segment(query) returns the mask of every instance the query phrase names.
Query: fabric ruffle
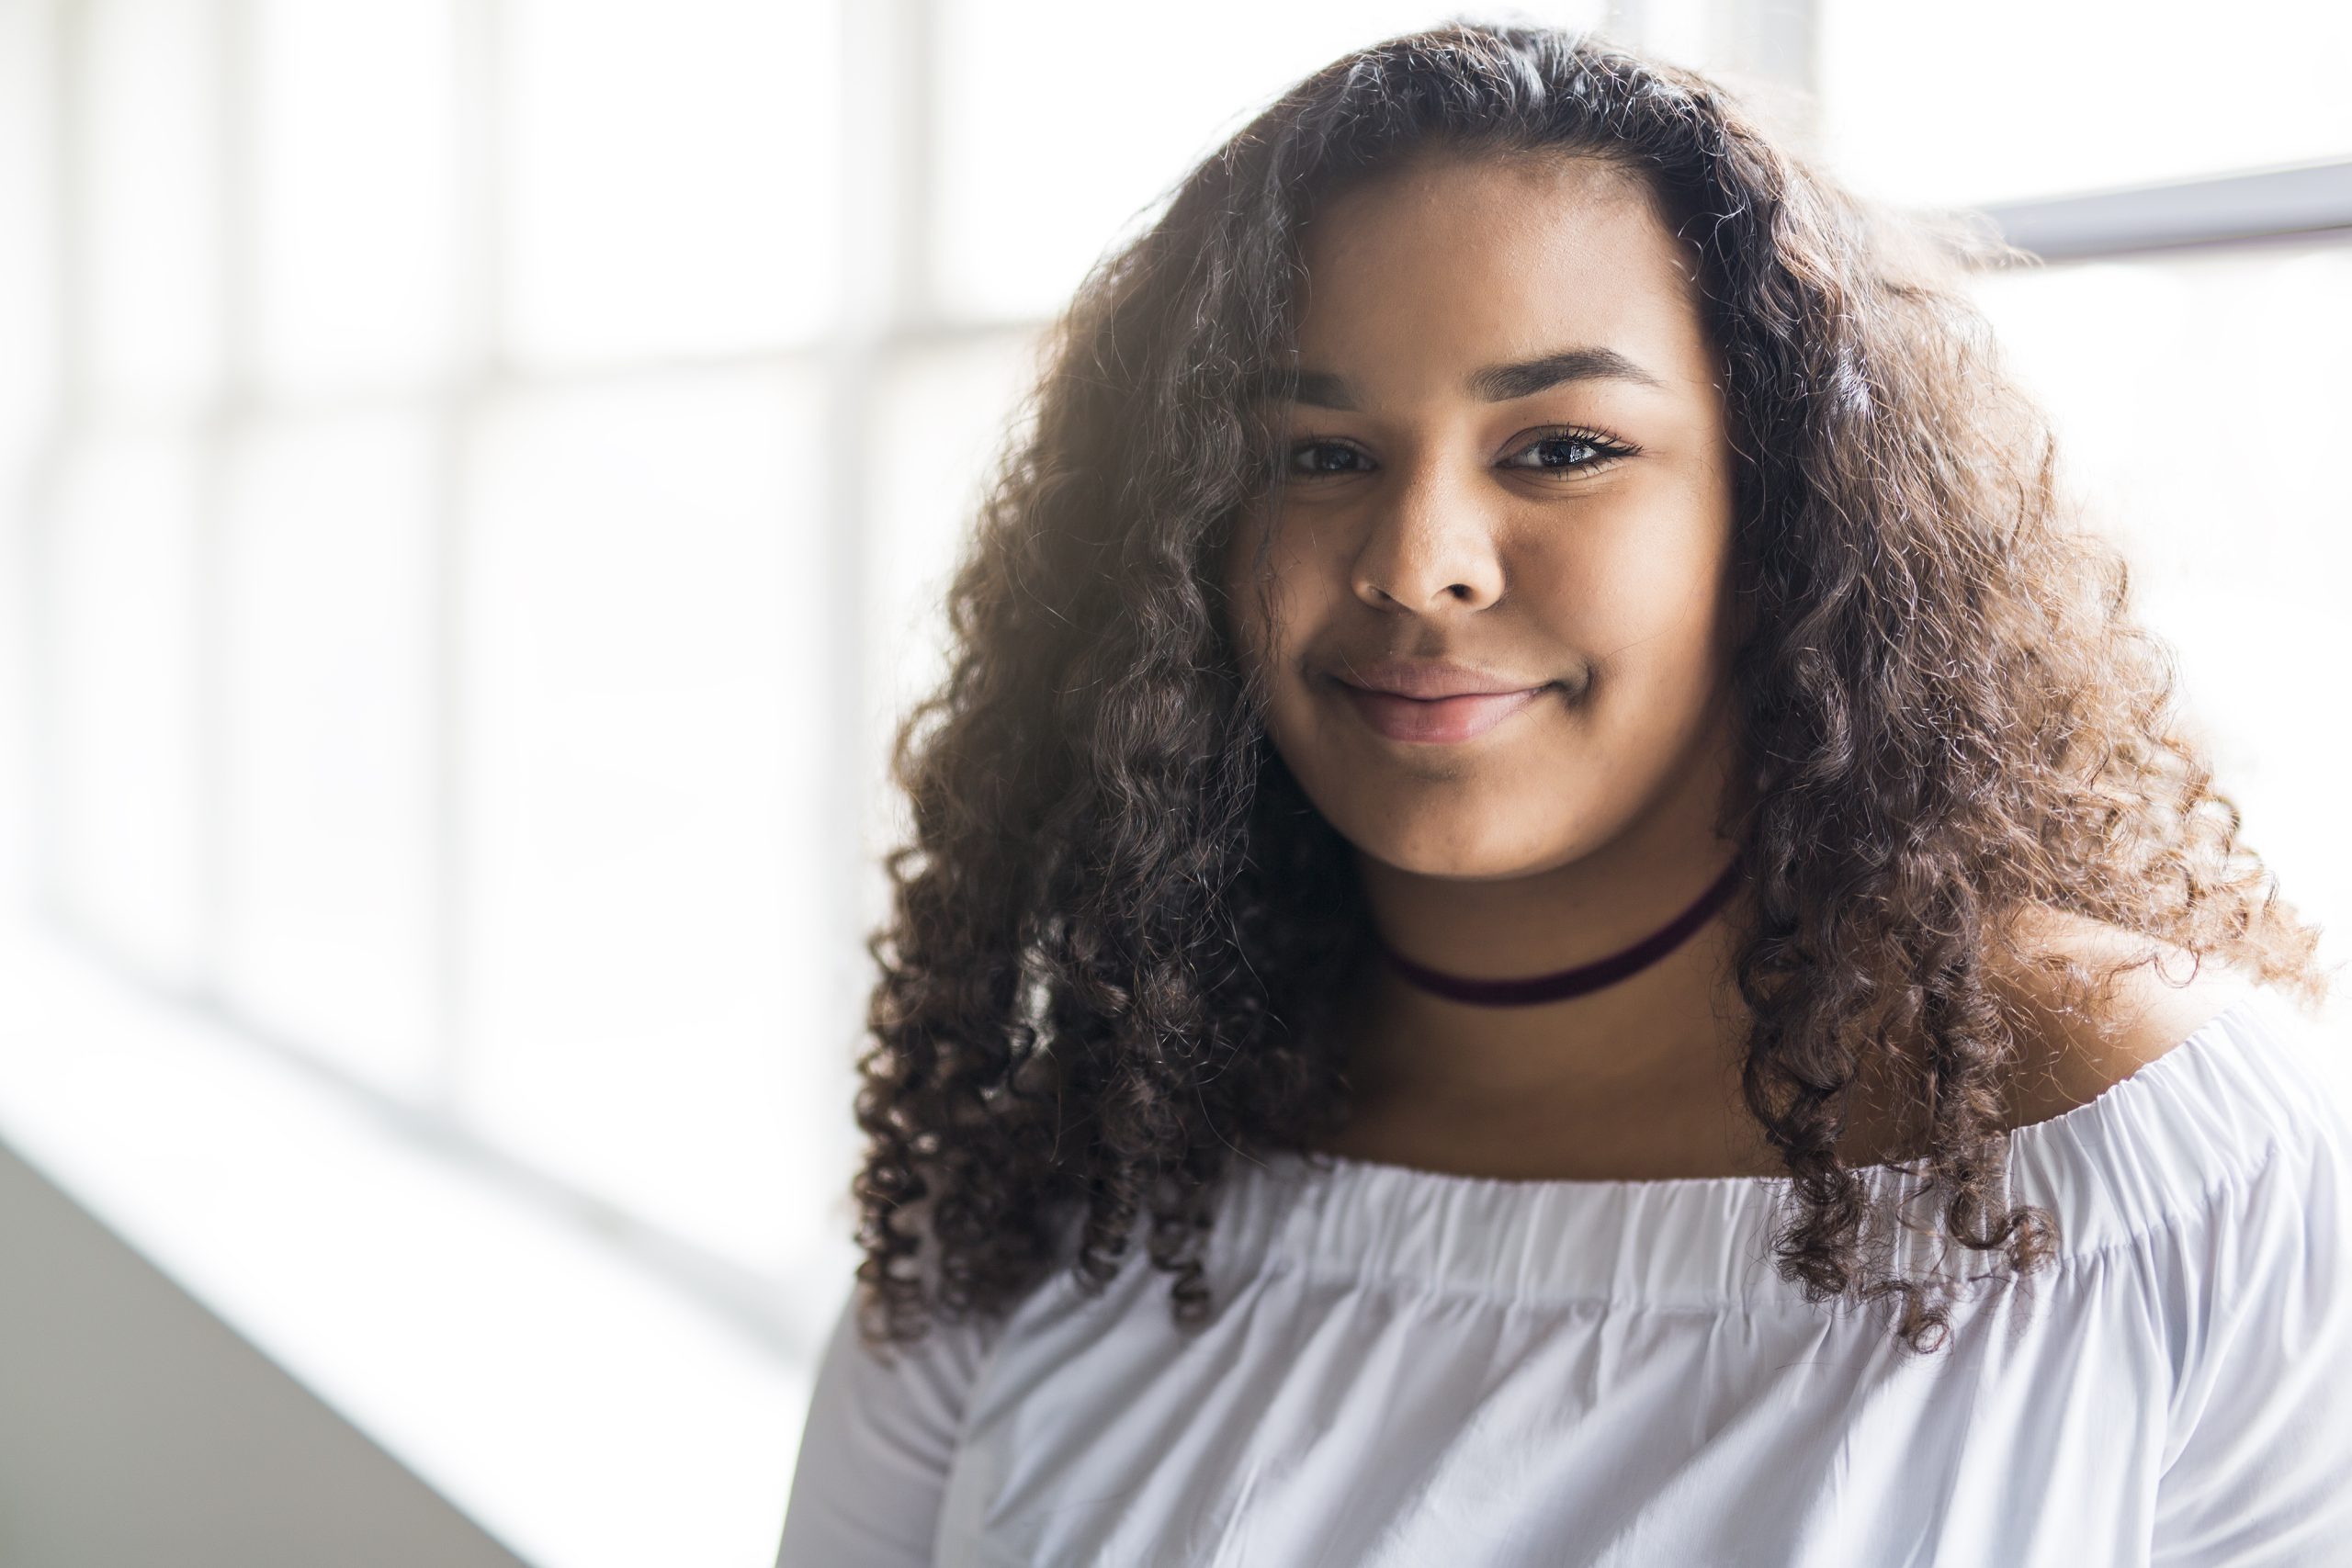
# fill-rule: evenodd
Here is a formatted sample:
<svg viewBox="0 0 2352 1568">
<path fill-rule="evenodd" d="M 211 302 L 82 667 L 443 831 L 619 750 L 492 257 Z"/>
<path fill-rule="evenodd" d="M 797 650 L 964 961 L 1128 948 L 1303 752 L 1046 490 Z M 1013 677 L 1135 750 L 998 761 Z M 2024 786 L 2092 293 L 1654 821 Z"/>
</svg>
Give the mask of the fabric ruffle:
<svg viewBox="0 0 2352 1568">
<path fill-rule="evenodd" d="M 1792 1178 L 1532 1181 L 1459 1176 L 1344 1157 L 1280 1153 L 1232 1164 L 1205 1255 L 1211 1275 L 1238 1279 L 1272 1266 L 1355 1279 L 1389 1278 L 1533 1303 L 1581 1299 L 1699 1307 L 1803 1302 L 1803 1287 L 1780 1276 L 1770 1256 Z M 2256 1170 L 2280 1143 L 2344 1136 L 2309 1056 L 2311 1033 L 2276 1000 L 2257 994 L 2240 1001 L 2089 1102 L 2008 1134 L 2008 1201 L 2041 1204 L 2057 1223 L 2061 1258 L 2077 1258 L 2123 1244 L 2207 1202 L 2214 1189 Z M 1905 1271 L 1928 1268 L 1951 1245 L 1933 1235 L 1931 1204 L 1909 1210 L 1927 1229 L 1905 1231 L 1891 1257 Z M 1891 1166 L 1861 1168 L 1875 1224 L 1924 1179 Z M 1949 1262 L 1973 1274 L 1998 1265 L 1996 1256 L 1961 1252 Z"/>
</svg>

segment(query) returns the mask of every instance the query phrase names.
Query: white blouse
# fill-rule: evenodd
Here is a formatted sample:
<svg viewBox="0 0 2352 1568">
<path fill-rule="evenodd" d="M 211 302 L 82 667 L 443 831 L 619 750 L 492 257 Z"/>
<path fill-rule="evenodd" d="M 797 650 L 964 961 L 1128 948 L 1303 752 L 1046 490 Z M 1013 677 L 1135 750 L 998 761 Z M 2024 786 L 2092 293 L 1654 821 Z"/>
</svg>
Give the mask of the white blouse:
<svg viewBox="0 0 2352 1568">
<path fill-rule="evenodd" d="M 2310 1053 L 2335 1047 L 2288 1005 L 2257 993 L 2082 1107 L 2009 1134 L 2011 1197 L 2048 1207 L 2062 1227 L 2061 1257 L 2025 1280 L 1970 1288 L 1941 1350 L 1905 1353 L 1882 1316 L 1811 1304 L 1769 1262 L 1773 1201 L 1791 1178 L 1520 1181 L 1463 1177 L 1341 1158 L 1317 1172 L 1295 1154 L 1236 1164 L 1205 1250 L 1214 1319 L 1189 1337 L 1170 1320 L 1166 1277 L 1134 1254 L 1106 1296 L 1090 1301 L 1057 1272 L 999 1324 L 942 1324 L 887 1366 L 857 1344 L 846 1304 L 822 1359 L 787 1508 L 779 1567 L 1258 1568 L 1855 1565 L 1859 1568 L 2335 1568 L 2352 1563 L 2352 1136 Z M 1900 1257 L 1907 1273 L 1929 1256 L 1916 1235 Z M 1868 1168 L 1873 1192 L 1899 1173 Z"/>
</svg>

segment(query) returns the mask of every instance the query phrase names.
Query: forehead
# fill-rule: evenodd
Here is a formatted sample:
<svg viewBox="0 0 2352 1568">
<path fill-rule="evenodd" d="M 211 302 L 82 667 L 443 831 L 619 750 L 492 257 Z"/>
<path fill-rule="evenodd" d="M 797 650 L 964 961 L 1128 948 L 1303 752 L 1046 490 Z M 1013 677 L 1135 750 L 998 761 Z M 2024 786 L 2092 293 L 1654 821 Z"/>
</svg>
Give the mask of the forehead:
<svg viewBox="0 0 2352 1568">
<path fill-rule="evenodd" d="M 1691 248 L 1673 235 L 1647 183 L 1629 170 L 1589 157 L 1445 154 L 1419 157 L 1337 193 L 1303 231 L 1305 281 L 1298 334 L 1302 366 L 1403 386 L 1430 376 L 1574 345 L 1613 349 L 1671 380 L 1708 378 L 1710 360 Z"/>
</svg>

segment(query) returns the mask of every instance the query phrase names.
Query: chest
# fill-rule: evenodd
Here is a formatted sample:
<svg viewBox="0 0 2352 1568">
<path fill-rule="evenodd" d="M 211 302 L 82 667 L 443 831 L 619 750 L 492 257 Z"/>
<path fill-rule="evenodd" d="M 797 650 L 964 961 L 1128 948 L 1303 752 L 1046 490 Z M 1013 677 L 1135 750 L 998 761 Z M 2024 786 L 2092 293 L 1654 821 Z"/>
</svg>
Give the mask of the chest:
<svg viewBox="0 0 2352 1568">
<path fill-rule="evenodd" d="M 1476 1102 L 1369 1101 L 1353 1108 L 1347 1123 L 1315 1147 L 1351 1158 L 1448 1174 L 1512 1180 L 1649 1181 L 1784 1177 L 1787 1168 L 1747 1108 L 1736 1081 L 1692 1082 L 1600 1105 L 1568 1098 L 1506 1097 Z M 1887 1096 L 1857 1093 L 1838 1148 L 1850 1167 L 1874 1164 L 1918 1152 Z"/>
</svg>

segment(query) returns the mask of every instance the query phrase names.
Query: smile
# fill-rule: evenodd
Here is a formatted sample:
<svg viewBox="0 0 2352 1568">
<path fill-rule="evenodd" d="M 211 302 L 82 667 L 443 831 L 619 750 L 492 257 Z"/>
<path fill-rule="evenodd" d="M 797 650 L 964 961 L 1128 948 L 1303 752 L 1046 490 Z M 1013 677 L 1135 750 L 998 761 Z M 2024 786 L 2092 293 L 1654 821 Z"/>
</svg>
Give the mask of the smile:
<svg viewBox="0 0 2352 1568">
<path fill-rule="evenodd" d="M 1533 702 L 1550 688 L 1542 686 L 1513 692 L 1466 694 L 1428 700 L 1368 690 L 1335 680 L 1339 691 L 1371 728 L 1386 739 L 1404 742 L 1450 744 L 1476 739 Z"/>
</svg>

